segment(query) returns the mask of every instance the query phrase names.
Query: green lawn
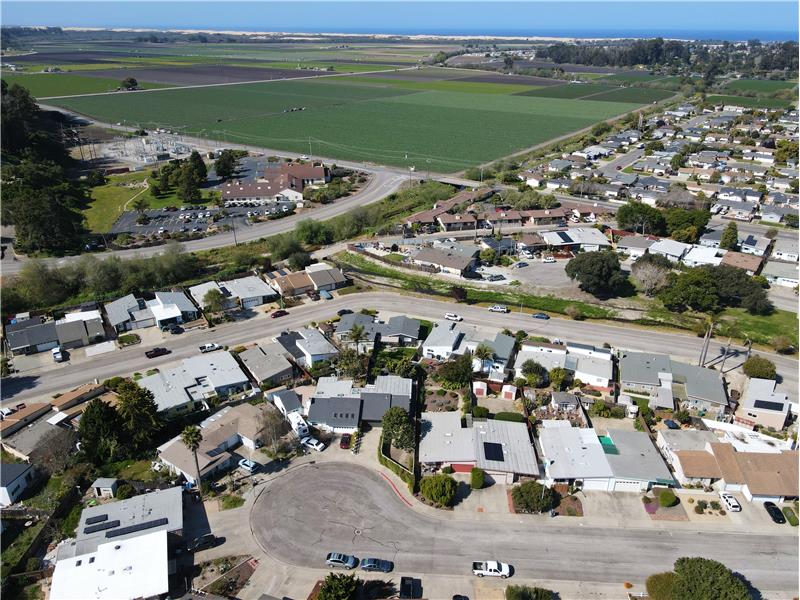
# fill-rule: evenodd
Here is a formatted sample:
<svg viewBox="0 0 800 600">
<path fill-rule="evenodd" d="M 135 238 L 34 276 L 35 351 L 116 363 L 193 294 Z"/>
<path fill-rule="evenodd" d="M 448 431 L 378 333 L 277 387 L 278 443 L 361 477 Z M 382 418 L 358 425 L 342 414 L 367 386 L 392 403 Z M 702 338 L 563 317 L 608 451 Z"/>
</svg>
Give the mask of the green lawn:
<svg viewBox="0 0 800 600">
<path fill-rule="evenodd" d="M 783 90 L 792 89 L 797 87 L 797 83 L 788 81 L 772 80 L 739 79 L 726 84 L 726 89 L 734 91 L 754 92 L 758 93 L 769 94 Z"/>
<path fill-rule="evenodd" d="M 395 253 L 391 253 L 384 256 L 385 259 L 391 261 L 391 262 L 400 263 L 404 260 L 405 256 L 401 254 Z"/>
<path fill-rule="evenodd" d="M 740 106 L 750 108 L 777 109 L 785 108 L 789 107 L 790 103 L 784 100 L 769 98 L 757 98 L 729 95 L 709 95 L 706 99 L 708 103 Z"/>
<path fill-rule="evenodd" d="M 109 176 L 106 184 L 91 189 L 91 199 L 87 207 L 83 212 L 86 219 L 89 230 L 96 233 L 106 233 L 110 231 L 112 226 L 122 212 L 124 205 L 140 192 L 149 195 L 149 191 L 142 192 L 142 188 L 136 187 L 128 187 L 124 185 L 143 181 L 148 177 L 149 171 Z"/>
<path fill-rule="evenodd" d="M 792 340 L 793 346 L 798 347 L 798 314 L 784 310 L 777 310 L 772 314 L 768 316 L 751 315 L 746 310 L 739 308 L 729 308 L 722 313 L 723 320 L 726 325 L 725 335 L 734 335 L 741 338 L 749 337 L 753 342 L 767 345 L 771 343 L 772 339 L 778 336 L 785 336 Z"/>
<path fill-rule="evenodd" d="M 158 126 L 233 142 L 257 144 L 293 152 L 308 152 L 310 137 L 313 153 L 333 158 L 364 161 L 445 172 L 456 171 L 507 155 L 635 109 L 639 104 L 607 101 L 598 102 L 501 94 L 429 91 L 362 85 L 325 79 L 317 81 L 288 81 L 184 90 L 166 90 L 147 94 L 119 95 L 61 99 L 55 103 L 107 122 L 116 122 L 122 119 L 151 127 Z M 303 111 L 283 112 L 293 107 L 306 107 Z"/>
<path fill-rule="evenodd" d="M 245 502 L 245 500 L 242 496 L 233 494 L 227 494 L 219 497 L 220 510 L 228 510 L 238 508 L 242 506 Z"/>
<path fill-rule="evenodd" d="M 26 74 L 3 74 L 2 78 L 9 85 L 16 83 L 28 89 L 37 98 L 46 97 L 107 92 L 115 91 L 125 77 L 124 71 L 120 71 L 120 79 L 90 77 L 78 75 L 56 73 Z M 145 89 L 170 87 L 168 85 L 139 82 L 140 87 Z"/>
</svg>

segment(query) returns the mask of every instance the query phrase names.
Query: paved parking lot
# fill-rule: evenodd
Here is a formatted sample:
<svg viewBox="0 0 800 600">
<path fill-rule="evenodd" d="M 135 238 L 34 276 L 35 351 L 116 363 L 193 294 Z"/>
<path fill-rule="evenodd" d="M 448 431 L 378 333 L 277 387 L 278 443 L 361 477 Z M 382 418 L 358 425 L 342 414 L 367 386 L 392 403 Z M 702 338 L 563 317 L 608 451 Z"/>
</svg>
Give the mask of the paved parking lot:
<svg viewBox="0 0 800 600">
<path fill-rule="evenodd" d="M 543 263 L 538 260 L 533 259 L 520 261 L 529 263 L 527 267 L 506 269 L 508 276 L 513 280 L 518 280 L 524 285 L 528 285 L 547 288 L 553 288 L 576 287 L 573 281 L 569 279 L 565 272 L 565 267 L 568 261 L 564 260 L 560 260 L 554 263 Z"/>
<path fill-rule="evenodd" d="M 150 210 L 145 212 L 149 219 L 149 223 L 142 225 L 137 224 L 138 213 L 134 211 L 127 211 L 122 214 L 112 227 L 110 234 L 131 233 L 145 235 L 152 235 L 165 232 L 174 233 L 196 233 L 205 232 L 209 226 L 214 225 L 221 227 L 228 225 L 238 228 L 249 227 L 248 217 L 252 215 L 263 217 L 274 215 L 290 215 L 294 205 L 288 202 L 282 202 L 263 206 L 254 206 L 228 207 L 224 209 L 227 216 L 215 222 L 214 217 L 219 214 L 220 209 L 215 207 L 201 207 L 197 209 L 186 210 L 168 211 L 162 209 Z"/>
</svg>

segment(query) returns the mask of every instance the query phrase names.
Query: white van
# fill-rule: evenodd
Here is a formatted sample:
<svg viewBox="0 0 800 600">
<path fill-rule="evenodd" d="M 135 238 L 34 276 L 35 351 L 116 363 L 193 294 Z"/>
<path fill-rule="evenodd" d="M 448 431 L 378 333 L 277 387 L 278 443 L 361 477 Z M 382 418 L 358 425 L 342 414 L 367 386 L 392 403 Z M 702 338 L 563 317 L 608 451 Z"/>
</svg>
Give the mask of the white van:
<svg viewBox="0 0 800 600">
<path fill-rule="evenodd" d="M 301 439 L 309 435 L 309 429 L 308 425 L 302 416 L 296 412 L 290 412 L 287 419 L 296 435 Z"/>
</svg>

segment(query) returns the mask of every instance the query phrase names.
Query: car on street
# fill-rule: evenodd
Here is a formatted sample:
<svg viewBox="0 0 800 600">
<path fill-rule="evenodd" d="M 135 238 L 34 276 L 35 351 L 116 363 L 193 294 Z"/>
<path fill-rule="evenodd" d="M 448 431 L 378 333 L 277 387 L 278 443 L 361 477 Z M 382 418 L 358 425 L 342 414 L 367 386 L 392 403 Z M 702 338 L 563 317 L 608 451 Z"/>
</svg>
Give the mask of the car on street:
<svg viewBox="0 0 800 600">
<path fill-rule="evenodd" d="M 183 333 L 183 328 L 182 328 L 176 324 L 174 324 L 169 327 L 169 333 L 174 335 Z"/>
<path fill-rule="evenodd" d="M 774 523 L 779 524 L 785 524 L 786 520 L 783 514 L 779 508 L 773 503 L 768 501 L 764 503 L 764 507 L 767 512 Z"/>
<path fill-rule="evenodd" d="M 546 256 L 542 258 L 542 262 L 545 263 L 555 263 L 556 261 L 556 259 L 552 256 Z"/>
<path fill-rule="evenodd" d="M 341 449 L 349 449 L 351 444 L 352 437 L 350 433 L 346 433 L 341 436 L 339 445 Z"/>
<path fill-rule="evenodd" d="M 454 313 L 446 313 L 444 317 L 446 320 L 457 321 L 461 322 L 464 318 L 459 315 Z"/>
<path fill-rule="evenodd" d="M 150 359 L 165 355 L 172 353 L 169 349 L 161 347 L 156 347 L 145 352 L 145 356 Z"/>
<path fill-rule="evenodd" d="M 222 346 L 216 343 L 207 343 L 200 346 L 199 349 L 201 353 L 205 353 L 214 351 L 218 350 L 222 348 Z"/>
<path fill-rule="evenodd" d="M 742 508 L 740 504 L 736 498 L 730 493 L 721 491 L 719 494 L 721 500 L 724 505 L 729 512 L 741 512 Z"/>
<path fill-rule="evenodd" d="M 493 305 L 487 309 L 491 312 L 506 313 L 510 312 L 507 306 L 503 305 Z"/>
<path fill-rule="evenodd" d="M 511 565 L 497 561 L 482 561 L 480 562 L 472 562 L 472 568 L 473 574 L 480 578 L 485 576 L 505 578 L 509 577 L 511 573 Z"/>
<path fill-rule="evenodd" d="M 513 264 L 512 263 L 512 268 L 517 268 L 515 269 L 523 268 L 529 266 L 529 263 L 522 261 L 520 261 Z"/>
<path fill-rule="evenodd" d="M 54 362 L 59 363 L 65 360 L 64 354 L 60 346 L 51 349 L 51 351 Z"/>
<path fill-rule="evenodd" d="M 239 462 L 238 466 L 246 471 L 250 473 L 254 473 L 258 468 L 258 464 L 251 460 L 242 458 Z"/>
<path fill-rule="evenodd" d="M 550 316 L 545 313 L 539 312 L 538 313 L 534 313 L 530 316 L 535 319 L 545 320 L 549 320 Z"/>
<path fill-rule="evenodd" d="M 326 566 L 333 568 L 337 568 L 352 569 L 356 567 L 358 563 L 358 559 L 354 556 L 340 553 L 329 553 L 326 558 Z"/>
<path fill-rule="evenodd" d="M 504 275 L 498 274 L 492 274 L 487 277 L 487 280 L 493 282 L 498 281 L 502 281 L 506 279 Z"/>
<path fill-rule="evenodd" d="M 681 428 L 680 425 L 673 420 L 671 419 L 667 419 L 663 421 L 665 425 L 668 429 L 674 430 L 678 430 Z"/>
<path fill-rule="evenodd" d="M 282 310 L 277 310 L 271 314 L 271 318 L 277 318 L 285 316 L 289 314 L 287 311 L 280 309 Z"/>
<path fill-rule="evenodd" d="M 361 568 L 363 571 L 388 573 L 393 570 L 394 565 L 391 561 L 375 558 L 366 558 L 361 561 Z"/>
<path fill-rule="evenodd" d="M 341 317 L 342 316 L 349 314 L 352 314 L 353 311 L 348 309 L 341 309 L 337 311 L 337 315 Z"/>
<path fill-rule="evenodd" d="M 325 445 L 314 437 L 309 436 L 301 439 L 301 444 L 306 447 L 314 450 L 320 452 L 325 449 Z"/>
<path fill-rule="evenodd" d="M 208 533 L 192 540 L 187 543 L 187 550 L 192 553 L 197 552 L 214 547 L 218 544 L 218 538 L 212 534 Z"/>
</svg>

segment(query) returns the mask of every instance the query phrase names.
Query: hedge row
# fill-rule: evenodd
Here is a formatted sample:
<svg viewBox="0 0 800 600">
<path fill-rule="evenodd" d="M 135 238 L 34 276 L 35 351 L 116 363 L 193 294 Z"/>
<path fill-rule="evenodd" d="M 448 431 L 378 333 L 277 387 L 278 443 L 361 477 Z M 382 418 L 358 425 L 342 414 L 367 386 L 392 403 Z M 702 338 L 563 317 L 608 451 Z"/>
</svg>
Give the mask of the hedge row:
<svg viewBox="0 0 800 600">
<path fill-rule="evenodd" d="M 416 488 L 416 480 L 414 474 L 406 469 L 383 453 L 384 443 L 383 436 L 381 436 L 380 442 L 378 448 L 378 459 L 380 464 L 386 467 L 403 480 L 407 484 L 409 491 L 413 494 Z"/>
</svg>

